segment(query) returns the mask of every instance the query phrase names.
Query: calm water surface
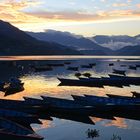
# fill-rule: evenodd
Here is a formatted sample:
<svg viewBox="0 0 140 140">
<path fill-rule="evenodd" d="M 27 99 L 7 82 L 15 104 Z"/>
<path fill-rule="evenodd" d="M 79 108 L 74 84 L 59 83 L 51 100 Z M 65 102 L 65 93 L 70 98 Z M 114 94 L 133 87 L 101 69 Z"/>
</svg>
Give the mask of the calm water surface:
<svg viewBox="0 0 140 140">
<path fill-rule="evenodd" d="M 5 97 L 5 98 L 10 99 L 23 99 L 22 97 L 24 96 L 40 98 L 40 95 L 52 96 L 56 97 L 67 98 L 71 99 L 71 94 L 81 95 L 86 94 L 91 94 L 99 96 L 104 96 L 108 93 L 112 94 L 125 95 L 131 96 L 131 91 L 140 91 L 140 86 L 132 86 L 128 87 L 120 88 L 105 86 L 105 88 L 85 87 L 80 87 L 58 86 L 60 82 L 57 79 L 57 77 L 76 78 L 74 75 L 76 73 L 71 71 L 66 70 L 68 66 L 79 66 L 85 64 L 92 63 L 96 63 L 97 65 L 91 69 L 80 68 L 79 72 L 83 73 L 86 72 L 90 72 L 94 76 L 98 77 L 102 76 L 106 76 L 111 73 L 113 68 L 125 70 L 127 71 L 127 75 L 134 76 L 140 76 L 140 67 L 136 70 L 129 70 L 128 67 L 130 65 L 140 64 L 140 57 L 124 57 L 106 56 L 108 57 L 102 56 L 83 56 L 85 57 L 77 56 L 40 56 L 36 57 L 32 56 L 28 57 L 21 56 L 17 57 L 12 56 L 10 57 L 0 57 L 1 72 L 0 74 L 1 80 L 6 80 L 10 78 L 8 77 L 15 76 L 19 76 L 22 81 L 25 82 L 25 90 L 19 93 Z M 32 125 L 35 131 L 39 134 L 45 137 L 45 140 L 86 140 L 87 138 L 86 132 L 88 128 L 95 129 L 99 130 L 100 137 L 94 139 L 101 140 L 111 140 L 112 135 L 115 134 L 121 136 L 122 140 L 140 140 L 140 121 L 131 120 L 123 118 L 116 118 L 115 121 L 92 117 L 91 117 L 95 124 L 96 125 L 91 125 L 78 122 L 62 119 L 57 118 L 53 118 L 53 121 L 43 120 L 42 119 L 43 125 Z M 71 62 L 71 65 L 66 65 L 62 67 L 54 67 L 52 71 L 38 72 L 36 73 L 28 70 L 29 64 L 38 64 L 59 63 L 63 63 L 65 62 Z M 22 71 L 18 69 L 18 65 L 24 65 L 24 70 Z M 107 64 L 114 63 L 114 66 L 111 67 Z M 0 97 L 4 99 L 3 94 L 1 91 Z M 121 63 L 127 66 L 125 67 L 120 67 Z"/>
</svg>

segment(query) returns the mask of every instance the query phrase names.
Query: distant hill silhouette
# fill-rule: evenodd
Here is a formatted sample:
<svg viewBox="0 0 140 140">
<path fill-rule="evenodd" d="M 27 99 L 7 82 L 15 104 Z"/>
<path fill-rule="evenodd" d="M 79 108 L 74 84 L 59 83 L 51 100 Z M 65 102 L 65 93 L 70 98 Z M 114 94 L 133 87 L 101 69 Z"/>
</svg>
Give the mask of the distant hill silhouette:
<svg viewBox="0 0 140 140">
<path fill-rule="evenodd" d="M 103 35 L 98 35 L 90 38 L 93 42 L 97 42 L 96 43 L 101 45 L 102 46 L 107 47 L 105 48 L 109 48 L 113 50 L 118 50 L 126 46 L 134 46 L 140 44 L 140 40 L 137 39 L 137 35 L 136 38 L 134 35 L 134 37 L 126 35 L 115 35 L 111 36 Z"/>
<path fill-rule="evenodd" d="M 0 55 L 77 55 L 81 54 L 92 55 L 140 55 L 140 35 L 134 36 L 135 37 L 125 36 L 96 36 L 91 38 L 87 38 L 82 36 L 72 34 L 68 32 L 62 32 L 58 31 L 50 30 L 46 32 L 37 33 L 29 32 L 24 32 L 10 24 L 10 23 L 0 20 Z M 114 42 L 123 42 L 126 47 L 124 46 L 120 49 L 116 50 L 112 51 L 114 50 L 109 49 L 109 46 L 104 47 L 100 45 L 103 44 L 109 44 L 111 40 Z"/>
<path fill-rule="evenodd" d="M 130 55 L 135 56 L 140 56 L 140 45 L 136 45 L 138 46 L 127 46 L 117 51 L 116 50 L 116 55 L 125 55 L 132 56 Z"/>
<path fill-rule="evenodd" d="M 64 32 L 52 30 L 48 30 L 45 32 L 40 32 L 36 33 L 32 32 L 26 32 L 33 37 L 35 37 L 37 39 L 44 41 L 48 41 L 55 42 L 65 45 L 74 49 L 80 50 L 80 51 L 84 53 L 85 51 L 87 55 L 87 52 L 91 52 L 89 53 L 92 54 L 96 55 L 96 53 L 97 52 L 98 52 L 97 54 L 104 55 L 110 55 L 112 52 L 112 50 L 101 46 L 95 43 L 89 39 L 82 36 L 75 35 L 71 33 L 67 32 Z"/>
<path fill-rule="evenodd" d="M 0 55 L 61 55 L 66 54 L 64 55 L 75 54 L 80 54 L 78 51 L 74 50 L 71 49 L 63 45 L 57 44 L 59 43 L 40 41 L 32 37 L 26 33 L 20 30 L 9 23 L 4 21 L 0 20 Z"/>
</svg>

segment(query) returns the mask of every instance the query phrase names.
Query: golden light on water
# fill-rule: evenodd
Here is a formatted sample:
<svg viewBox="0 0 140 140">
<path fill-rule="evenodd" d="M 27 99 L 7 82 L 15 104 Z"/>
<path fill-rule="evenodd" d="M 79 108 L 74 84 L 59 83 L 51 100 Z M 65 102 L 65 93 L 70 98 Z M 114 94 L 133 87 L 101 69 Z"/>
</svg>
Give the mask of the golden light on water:
<svg viewBox="0 0 140 140">
<path fill-rule="evenodd" d="M 104 124 L 104 126 L 115 126 L 119 128 L 127 128 L 128 127 L 127 123 L 126 123 L 124 118 L 120 118 L 116 117 L 116 120 L 110 121 Z"/>
<path fill-rule="evenodd" d="M 90 94 L 88 95 L 106 96 L 106 94 L 113 94 L 130 96 L 133 95 L 129 92 L 131 92 L 131 89 L 128 87 L 120 88 L 105 86 L 105 88 L 87 87 L 81 87 L 71 86 L 73 87 L 65 86 L 58 86 L 60 82 L 59 81 L 56 77 L 50 77 L 44 76 L 34 75 L 32 76 L 24 76 L 20 79 L 25 83 L 24 86 L 25 90 L 21 92 L 11 95 L 4 97 L 3 98 L 3 94 L 1 94 L 1 98 L 17 100 L 19 99 L 23 99 L 23 96 L 33 97 L 40 98 L 41 95 L 52 96 L 66 98 L 71 98 L 72 93 L 73 94 L 78 95 Z M 133 89 L 139 89 L 139 87 L 137 86 L 135 87 L 131 88 Z"/>
</svg>

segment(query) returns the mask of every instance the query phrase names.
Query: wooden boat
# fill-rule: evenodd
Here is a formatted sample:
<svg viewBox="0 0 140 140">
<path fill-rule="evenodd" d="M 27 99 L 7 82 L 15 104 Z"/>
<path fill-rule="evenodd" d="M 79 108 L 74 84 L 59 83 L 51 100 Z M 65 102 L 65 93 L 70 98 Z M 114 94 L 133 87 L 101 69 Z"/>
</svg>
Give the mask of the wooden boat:
<svg viewBox="0 0 140 140">
<path fill-rule="evenodd" d="M 70 62 L 64 62 L 64 64 L 69 65 L 72 63 Z"/>
<path fill-rule="evenodd" d="M 91 80 L 91 83 L 93 79 L 95 83 L 96 80 L 96 83 L 103 84 L 101 85 L 108 86 L 113 86 L 122 88 L 124 86 L 129 86 L 129 83 L 127 83 L 121 80 L 122 79 L 117 79 L 106 77 L 100 77 L 102 78 L 95 77 L 91 77 L 87 79 L 88 78 L 82 79 L 84 80 Z"/>
<path fill-rule="evenodd" d="M 6 96 L 17 93 L 23 91 L 24 91 L 24 89 L 23 85 L 10 85 L 7 87 L 3 89 L 5 89 L 4 93 L 5 91 L 5 95 L 3 96 Z"/>
<path fill-rule="evenodd" d="M 126 65 L 124 64 L 119 65 L 122 67 L 126 67 Z"/>
<path fill-rule="evenodd" d="M 114 63 L 109 63 L 109 66 L 114 66 Z"/>
<path fill-rule="evenodd" d="M 131 79 L 136 79 L 140 80 L 140 77 L 127 76 L 118 75 L 112 74 L 108 74 L 110 78 L 118 78 Z"/>
<path fill-rule="evenodd" d="M 87 114 L 91 113 L 91 112 L 93 108 L 91 107 L 86 107 L 84 106 L 79 104 L 73 100 L 65 99 L 57 98 L 53 97 L 41 96 L 45 102 L 46 101 L 49 105 L 49 106 L 48 110 L 52 112 L 57 112 L 61 113 L 60 112 L 68 114 L 73 114 L 71 113 L 77 114 L 81 114 L 81 113 L 83 114 Z"/>
<path fill-rule="evenodd" d="M 27 113 L 32 114 L 38 114 L 40 111 L 41 113 L 42 107 L 38 106 L 35 106 L 33 103 L 33 105 L 30 103 L 24 102 L 26 101 L 14 100 L 4 99 L 0 99 L 0 106 L 3 110 L 4 109 L 14 110 Z"/>
<path fill-rule="evenodd" d="M 93 67 L 94 66 L 96 66 L 96 63 L 89 63 L 89 65 Z"/>
<path fill-rule="evenodd" d="M 72 114 L 60 113 L 54 113 L 52 111 L 50 115 L 53 117 L 60 118 L 61 119 L 70 120 L 78 122 L 80 122 L 93 125 L 95 124 L 90 118 L 89 116 L 85 115 L 76 115 Z"/>
<path fill-rule="evenodd" d="M 133 91 L 135 92 L 131 92 L 133 95 L 133 97 L 140 98 L 140 93 Z"/>
<path fill-rule="evenodd" d="M 129 85 L 134 83 L 134 84 L 140 84 L 140 83 L 135 83 L 131 81 L 132 82 L 128 81 L 124 82 L 123 80 L 119 79 L 110 78 L 104 77 L 106 78 L 101 77 L 103 78 L 88 78 L 82 79 L 84 78 L 79 78 L 79 80 L 77 79 L 72 79 L 58 78 L 58 80 L 62 83 L 58 85 L 61 86 L 79 86 L 94 87 L 99 87 L 103 88 L 105 86 L 111 86 L 120 87 L 122 88 L 124 86 L 129 86 Z"/>
<path fill-rule="evenodd" d="M 25 102 L 26 103 L 32 105 L 38 105 L 39 103 L 39 105 L 44 103 L 45 102 L 41 99 L 29 97 L 23 97 Z"/>
<path fill-rule="evenodd" d="M 59 106 L 66 107 L 64 106 L 68 107 L 67 106 L 70 108 L 76 108 L 77 106 L 77 108 L 81 107 L 82 109 L 83 106 L 76 103 L 74 100 L 64 99 L 54 97 L 42 96 L 41 96 L 45 102 L 49 104 L 51 106 Z"/>
<path fill-rule="evenodd" d="M 25 101 L 25 105 L 26 104 L 33 106 L 39 106 L 43 108 L 45 110 L 49 107 L 49 103 L 41 99 L 34 98 L 28 97 L 23 97 Z"/>
<path fill-rule="evenodd" d="M 108 74 L 110 78 L 117 78 L 121 80 L 121 79 L 128 82 L 130 81 L 133 82 L 140 82 L 140 77 L 136 77 L 128 76 L 124 76 L 111 74 Z"/>
<path fill-rule="evenodd" d="M 59 63 L 55 64 L 47 64 L 47 66 L 52 67 L 59 67 L 64 66 L 64 64 L 60 64 Z"/>
<path fill-rule="evenodd" d="M 116 95 L 110 94 L 106 94 L 107 96 L 111 98 L 116 98 L 127 99 L 131 99 L 134 98 L 130 96 L 126 96 Z"/>
<path fill-rule="evenodd" d="M 83 105 L 78 103 L 78 102 L 73 100 L 63 99 L 51 97 L 42 96 L 43 99 L 50 103 L 50 107 L 49 112 L 50 110 L 51 114 L 55 112 L 56 113 L 68 114 L 70 115 L 74 114 L 82 116 L 83 115 L 93 116 L 96 117 L 108 119 L 112 119 L 111 120 L 115 118 L 111 115 L 109 115 L 104 112 L 96 112 L 98 111 L 94 108 L 96 107 L 87 106 L 83 106 Z"/>
<path fill-rule="evenodd" d="M 91 77 L 87 78 L 79 77 L 80 80 L 99 80 L 101 78 L 95 77 Z"/>
<path fill-rule="evenodd" d="M 81 68 L 92 68 L 94 66 L 90 65 L 81 65 Z"/>
<path fill-rule="evenodd" d="M 105 77 L 97 78 L 91 77 L 93 78 L 86 78 L 82 79 L 84 78 L 79 78 L 79 80 L 75 79 L 66 79 L 58 78 L 61 82 L 62 85 L 77 86 L 83 86 L 96 87 L 111 86 L 120 87 L 122 88 L 124 86 L 129 86 L 131 84 L 140 84 L 140 82 L 130 81 L 131 80 L 127 81 L 122 80 L 124 79 L 113 78 Z"/>
<path fill-rule="evenodd" d="M 24 82 L 23 82 L 19 79 L 15 77 L 11 77 L 8 82 L 8 83 L 5 84 L 4 87 L 5 96 L 10 95 L 15 93 L 20 92 L 24 90 Z"/>
<path fill-rule="evenodd" d="M 113 69 L 113 73 L 123 75 L 125 75 L 126 70 L 125 72 L 125 70 L 121 70 Z"/>
<path fill-rule="evenodd" d="M 79 67 L 68 67 L 67 70 L 76 71 L 80 70 L 79 69 Z"/>
<path fill-rule="evenodd" d="M 43 124 L 42 123 L 38 118 L 38 116 L 34 115 L 29 115 L 31 114 L 24 113 L 20 111 L 20 112 L 18 111 L 6 109 L 0 109 L 0 118 L 5 118 L 9 120 L 13 121 L 17 123 L 30 129 L 32 129 L 30 125 L 33 123 L 39 124 Z"/>
<path fill-rule="evenodd" d="M 139 66 L 140 68 L 140 65 L 138 64 L 136 64 L 137 69 Z"/>
<path fill-rule="evenodd" d="M 101 78 L 97 77 L 89 77 L 89 79 L 93 80 L 91 79 L 95 80 L 93 79 L 99 80 Z"/>
<path fill-rule="evenodd" d="M 100 100 L 101 99 L 105 102 L 111 102 L 109 103 L 113 102 L 116 103 L 114 102 L 119 103 L 120 101 L 123 105 L 124 102 L 124 104 L 128 103 L 132 104 L 132 103 L 136 104 L 134 103 L 139 104 L 140 104 L 140 99 L 136 98 L 113 98 L 103 97 L 91 95 L 85 95 L 86 98 L 91 99 L 95 99 Z"/>
<path fill-rule="evenodd" d="M 52 119 L 46 112 L 45 115 L 43 113 L 47 111 L 48 107 L 48 104 L 41 101 L 39 102 L 40 101 L 31 100 L 33 101 L 29 100 L 31 101 L 27 100 L 29 101 L 25 100 L 27 101 L 12 100 L 4 99 L 0 99 L 0 106 L 2 109 L 6 109 L 14 111 L 22 112 L 39 116 L 39 118 L 43 119 L 52 120 Z"/>
<path fill-rule="evenodd" d="M 94 81 L 94 80 L 91 81 L 90 79 L 86 80 L 71 79 L 59 78 L 57 79 L 62 83 L 58 85 L 61 86 L 79 86 L 94 87 L 99 87 L 103 88 L 103 84 L 101 83 L 97 83 L 97 80 Z"/>
<path fill-rule="evenodd" d="M 95 96 L 85 95 L 85 97 L 81 96 L 72 95 L 72 96 L 76 102 L 80 104 L 80 103 L 84 105 L 94 106 L 97 105 L 124 105 L 139 104 L 140 102 L 140 100 L 130 100 L 124 99 L 126 100 L 122 99 L 111 98 L 103 97 Z"/>
<path fill-rule="evenodd" d="M 110 78 L 126 78 L 127 76 L 118 75 L 114 74 L 108 74 Z"/>
<path fill-rule="evenodd" d="M 48 71 L 52 71 L 54 69 L 52 67 L 48 66 L 34 66 L 34 68 L 35 72 Z"/>
<path fill-rule="evenodd" d="M 36 133 L 29 129 L 12 121 L 6 119 L 0 118 L 0 137 L 2 140 L 6 139 L 4 140 L 42 140 L 44 139 L 40 136 L 36 134 Z"/>
<path fill-rule="evenodd" d="M 137 70 L 137 67 L 135 66 L 129 66 L 129 69 L 136 70 Z"/>
<path fill-rule="evenodd" d="M 123 88 L 123 86 L 128 86 L 134 82 L 126 81 L 122 80 L 124 79 L 115 78 L 103 77 L 102 76 L 100 82 L 104 83 L 103 84 L 103 85 L 108 86 L 113 86 Z"/>
<path fill-rule="evenodd" d="M 68 114 L 90 114 L 92 112 L 93 108 L 91 107 L 87 107 L 80 104 L 79 104 L 73 100 L 65 99 L 63 99 L 52 97 L 41 96 L 44 100 L 50 104 L 50 108 L 48 110 L 52 112 L 57 112 L 55 113 L 59 112 L 60 114 L 60 112 Z"/>
</svg>

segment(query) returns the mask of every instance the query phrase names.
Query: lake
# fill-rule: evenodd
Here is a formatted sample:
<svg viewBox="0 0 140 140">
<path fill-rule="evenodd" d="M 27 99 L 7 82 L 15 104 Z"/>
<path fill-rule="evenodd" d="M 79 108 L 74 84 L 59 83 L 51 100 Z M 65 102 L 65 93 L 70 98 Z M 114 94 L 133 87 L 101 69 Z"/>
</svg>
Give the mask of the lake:
<svg viewBox="0 0 140 140">
<path fill-rule="evenodd" d="M 126 74 L 130 76 L 140 76 L 140 68 L 134 70 L 128 69 L 128 66 L 132 65 L 132 66 L 137 64 L 140 65 L 140 56 L 134 56 L 136 57 L 130 56 L 10 56 L 6 57 L 0 57 L 0 61 L 1 69 L 0 73 L 1 81 L 5 81 L 14 76 L 18 76 L 25 84 L 25 90 L 19 93 L 5 97 L 3 97 L 4 93 L 1 92 L 0 97 L 7 99 L 15 99 L 22 100 L 24 96 L 39 98 L 41 95 L 46 96 L 51 96 L 55 97 L 62 98 L 72 99 L 71 95 L 81 95 L 85 94 L 101 96 L 107 96 L 104 94 L 112 94 L 125 95 L 132 96 L 131 91 L 135 91 L 140 92 L 140 86 L 136 86 L 132 85 L 129 87 L 125 86 L 122 88 L 106 86 L 104 88 L 88 87 L 81 87 L 73 86 L 75 87 L 65 86 L 58 86 L 60 82 L 56 77 L 76 79 L 77 78 L 73 75 L 77 72 L 73 71 L 68 71 L 67 68 L 69 66 L 78 66 L 81 73 L 90 72 L 92 75 L 94 77 L 108 76 L 109 73 L 112 73 L 114 67 L 116 69 L 126 70 Z M 91 115 L 91 119 L 94 121 L 95 125 L 92 125 L 76 121 L 72 121 L 65 119 L 53 118 L 53 121 L 47 120 L 42 120 L 43 125 L 32 124 L 33 129 L 39 134 L 45 138 L 45 140 L 86 140 L 87 136 L 86 131 L 89 129 L 94 129 L 99 130 L 99 137 L 94 139 L 101 140 L 111 140 L 113 134 L 120 136 L 124 140 L 139 140 L 140 134 L 140 121 L 130 119 L 122 118 L 116 118 L 116 120 L 109 120 L 95 117 Z M 63 66 L 57 67 L 53 67 L 53 70 L 51 71 L 33 72 L 35 71 L 30 70 L 29 66 L 33 64 L 36 65 L 40 65 L 66 63 L 64 62 L 69 62 L 72 64 L 66 64 Z M 86 65 L 89 63 L 97 63 L 93 68 L 81 68 L 81 65 Z M 110 62 L 114 64 L 114 66 L 109 66 Z M 19 66 L 23 66 L 22 70 Z M 124 65 L 123 67 L 120 65 Z"/>
</svg>

